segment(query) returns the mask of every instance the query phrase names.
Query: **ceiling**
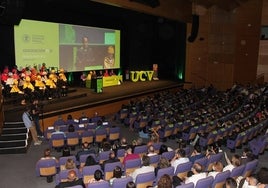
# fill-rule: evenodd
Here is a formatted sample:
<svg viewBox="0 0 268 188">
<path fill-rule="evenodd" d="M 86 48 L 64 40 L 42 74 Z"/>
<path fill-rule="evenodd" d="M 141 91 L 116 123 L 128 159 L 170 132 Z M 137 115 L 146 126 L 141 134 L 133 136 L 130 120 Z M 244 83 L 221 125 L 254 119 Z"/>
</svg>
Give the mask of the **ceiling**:
<svg viewBox="0 0 268 188">
<path fill-rule="evenodd" d="M 228 11 L 234 10 L 235 9 L 242 5 L 244 3 L 248 1 L 249 0 L 188 0 L 191 2 L 195 4 L 196 5 L 200 5 L 208 9 L 214 6 L 216 6 L 221 9 Z"/>
</svg>

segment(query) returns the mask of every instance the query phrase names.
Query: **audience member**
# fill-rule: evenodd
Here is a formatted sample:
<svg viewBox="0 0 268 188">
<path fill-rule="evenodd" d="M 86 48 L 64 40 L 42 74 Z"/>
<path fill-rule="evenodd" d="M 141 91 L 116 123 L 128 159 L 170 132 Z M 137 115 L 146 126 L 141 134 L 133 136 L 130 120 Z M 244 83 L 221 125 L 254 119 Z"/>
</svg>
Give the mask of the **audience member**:
<svg viewBox="0 0 268 188">
<path fill-rule="evenodd" d="M 172 180 L 169 175 L 165 174 L 162 176 L 161 177 L 158 181 L 157 184 L 157 188 L 170 188 L 174 187 L 172 185 Z"/>
<path fill-rule="evenodd" d="M 101 182 L 105 180 L 103 180 L 103 175 L 101 171 L 102 170 L 96 170 L 94 173 L 94 178 L 90 179 L 88 183 L 90 184 L 91 183 Z"/>
<path fill-rule="evenodd" d="M 150 156 L 159 155 L 155 152 L 154 147 L 155 146 L 152 145 L 148 146 L 148 151 L 147 156 Z"/>
<path fill-rule="evenodd" d="M 121 161 L 116 157 L 116 155 L 114 151 L 111 151 L 109 154 L 109 159 L 105 160 L 102 164 L 102 169 L 104 169 L 105 164 L 110 163 L 117 162 Z"/>
<path fill-rule="evenodd" d="M 124 178 L 126 176 L 123 176 L 123 173 L 121 167 L 118 166 L 117 165 L 113 171 L 113 176 L 109 181 L 111 187 L 113 185 L 113 181 L 116 179 L 120 178 Z"/>
<path fill-rule="evenodd" d="M 237 188 L 237 183 L 235 179 L 230 177 L 228 177 L 225 182 L 224 186 L 222 187 L 227 188 Z"/>
<path fill-rule="evenodd" d="M 174 174 L 176 170 L 176 169 L 178 165 L 184 163 L 189 162 L 189 158 L 186 157 L 185 150 L 181 149 L 179 149 L 171 161 L 171 166 L 175 167 L 174 168 Z"/>
<path fill-rule="evenodd" d="M 187 175 L 192 174 L 191 176 L 187 177 L 186 176 L 184 180 L 179 178 L 178 176 L 173 176 L 173 183 L 174 187 L 175 187 L 182 184 L 183 181 L 186 185 L 187 184 L 191 182 L 194 183 L 195 186 L 197 182 L 200 178 L 201 179 L 207 177 L 207 176 L 206 172 L 203 172 L 203 167 L 202 165 L 198 163 L 194 163 L 190 172 L 192 172 Z"/>
<path fill-rule="evenodd" d="M 215 179 L 215 176 L 219 173 L 223 171 L 223 166 L 222 162 L 218 161 L 219 162 L 215 162 L 212 166 L 212 171 L 208 173 L 208 176 L 213 176 Z"/>
<path fill-rule="evenodd" d="M 150 166 L 150 157 L 149 157 L 145 155 L 142 158 L 142 166 L 140 168 L 133 170 L 135 171 L 131 174 L 130 175 L 133 179 L 134 183 L 136 180 L 137 175 L 150 172 L 154 172 L 154 167 L 152 166 Z"/>
<path fill-rule="evenodd" d="M 161 169 L 165 168 L 170 167 L 170 163 L 168 159 L 164 157 L 161 157 L 158 164 L 157 163 L 157 167 L 155 169 L 155 175 L 157 175 L 159 169 Z"/>
<path fill-rule="evenodd" d="M 62 167 L 61 166 L 61 170 L 66 170 L 75 169 L 76 168 L 76 164 L 74 160 L 70 158 L 69 157 L 66 161 L 65 165 Z"/>
<path fill-rule="evenodd" d="M 229 159 L 225 151 L 224 156 L 225 154 L 225 159 L 227 163 L 227 164 L 223 169 L 223 171 L 229 170 L 231 171 L 236 167 L 240 166 L 241 165 L 240 156 L 236 154 L 233 155 L 231 161 Z"/>
<path fill-rule="evenodd" d="M 201 147 L 198 145 L 194 145 L 194 150 L 189 158 L 189 160 L 193 163 L 198 159 L 205 157 L 201 152 Z"/>
<path fill-rule="evenodd" d="M 59 161 L 55 158 L 57 157 L 51 156 L 51 150 L 48 148 L 44 150 L 44 155 L 41 159 L 41 160 L 50 159 L 56 159 L 54 160 Z"/>
<path fill-rule="evenodd" d="M 82 178 L 78 178 L 78 177 L 75 170 L 70 170 L 68 173 L 68 177 L 66 182 L 61 182 L 57 185 L 56 186 L 55 188 L 65 188 L 74 186 L 79 185 L 80 185 L 84 188 L 86 187 L 84 183 L 83 182 Z"/>
<path fill-rule="evenodd" d="M 80 165 L 80 171 L 82 171 L 83 167 L 86 166 L 91 166 L 99 164 L 100 163 L 96 162 L 95 158 L 91 155 L 89 155 L 86 159 L 85 164 L 84 165 Z"/>
<path fill-rule="evenodd" d="M 140 159 L 140 156 L 137 154 L 132 153 L 132 148 L 129 146 L 127 147 L 126 148 L 125 156 L 123 160 L 123 165 L 125 165 L 126 161 L 134 159 Z"/>
<path fill-rule="evenodd" d="M 79 161 L 80 161 L 80 157 L 81 155 L 90 154 L 96 154 L 96 153 L 95 149 L 91 147 L 91 146 L 88 142 L 84 142 L 83 144 L 82 142 L 82 148 L 81 150 L 77 152 L 76 156 L 76 160 Z"/>
<path fill-rule="evenodd" d="M 132 181 L 131 181 L 126 184 L 126 188 L 136 188 L 136 184 Z"/>
</svg>

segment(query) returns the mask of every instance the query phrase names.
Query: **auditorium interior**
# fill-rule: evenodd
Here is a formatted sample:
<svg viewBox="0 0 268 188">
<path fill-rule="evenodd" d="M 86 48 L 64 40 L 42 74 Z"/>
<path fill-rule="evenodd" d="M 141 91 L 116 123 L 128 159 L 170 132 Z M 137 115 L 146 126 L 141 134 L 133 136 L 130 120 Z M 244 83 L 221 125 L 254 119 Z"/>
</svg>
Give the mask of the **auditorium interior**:
<svg viewBox="0 0 268 188">
<path fill-rule="evenodd" d="M 255 141 L 260 141 L 265 136 L 265 140 L 262 144 L 266 144 L 262 151 L 255 156 L 258 161 L 255 172 L 263 167 L 268 168 L 267 153 L 268 144 L 267 137 L 268 103 L 266 90 L 268 78 L 268 0 L 227 0 L 223 1 L 205 0 L 78 0 L 74 1 L 54 0 L 0 0 L 0 56 L 1 60 L 0 74 L 7 65 L 10 69 L 16 65 L 15 27 L 20 25 L 23 20 L 30 20 L 55 23 L 70 24 L 88 27 L 106 28 L 120 31 L 120 67 L 113 69 L 118 77 L 115 84 L 106 87 L 102 85 L 100 91 L 97 86 L 88 85 L 81 80 L 81 75 L 88 71 L 71 71 L 65 70 L 68 84 L 67 95 L 39 101 L 41 112 L 39 117 L 41 129 L 44 134 L 41 145 L 34 145 L 29 130 L 25 129 L 22 120 L 22 115 L 27 105 L 22 105 L 21 98 L 7 96 L 2 86 L 0 96 L 1 100 L 0 109 L 0 162 L 2 179 L 0 183 L 0 187 L 5 188 L 13 187 L 46 188 L 55 187 L 57 175 L 53 175 L 53 182 L 48 183 L 46 177 L 38 176 L 36 172 L 37 161 L 42 157 L 45 149 L 50 148 L 52 155 L 59 159 L 63 152 L 51 147 L 49 138 L 45 135 L 59 118 L 67 120 L 69 114 L 76 119 L 83 117 L 93 118 L 97 114 L 112 127 L 119 127 L 121 137 L 126 137 L 129 143 L 141 137 L 140 132 L 144 130 L 126 122 L 130 115 L 120 119 L 120 114 L 125 107 L 137 102 L 137 104 L 158 103 L 166 106 L 158 108 L 167 112 L 180 113 L 180 118 L 190 121 L 198 119 L 196 112 L 206 109 L 211 109 L 211 115 L 202 114 L 202 120 L 208 117 L 212 118 L 212 112 L 225 114 L 225 117 L 217 118 L 217 125 L 226 121 L 233 116 L 240 118 L 239 123 L 249 120 L 256 119 L 260 111 L 265 118 L 258 124 L 251 128 L 253 137 L 247 140 L 245 136 L 238 147 L 225 144 L 221 145 L 221 150 L 231 157 L 234 153 L 242 154 L 244 148 L 257 147 Z M 172 135 L 167 137 L 160 135 L 161 142 L 174 150 L 178 148 L 182 140 L 186 142 L 189 149 L 189 156 L 193 149 L 193 139 L 184 138 L 182 129 L 180 134 Z M 151 79 L 149 72 L 153 73 L 154 65 L 157 65 L 157 79 Z M 171 102 L 175 106 L 179 100 L 181 107 L 175 111 L 171 104 L 169 110 L 165 107 Z M 81 143 L 71 150 L 71 155 L 75 155 L 81 148 Z M 26 136 L 24 140 L 14 137 L 21 132 Z M 143 137 L 143 143 L 150 142 L 150 137 Z M 243 119 L 239 109 L 247 116 Z M 247 110 L 250 105 L 252 111 L 248 114 Z M 15 140 L 8 140 L 8 135 Z M 234 109 L 226 114 L 226 110 Z M 94 142 L 94 147 L 100 146 Z M 205 151 L 209 144 L 203 147 Z"/>
</svg>

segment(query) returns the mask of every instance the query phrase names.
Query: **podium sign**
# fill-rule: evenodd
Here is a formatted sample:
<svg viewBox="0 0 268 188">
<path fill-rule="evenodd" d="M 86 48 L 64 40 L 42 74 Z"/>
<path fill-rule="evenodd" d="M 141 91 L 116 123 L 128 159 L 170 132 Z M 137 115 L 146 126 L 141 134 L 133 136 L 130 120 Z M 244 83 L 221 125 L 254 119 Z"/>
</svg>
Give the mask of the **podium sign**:
<svg viewBox="0 0 268 188">
<path fill-rule="evenodd" d="M 103 89 L 103 82 L 102 77 L 98 78 L 96 80 L 96 85 L 95 92 L 98 93 L 102 93 Z"/>
</svg>

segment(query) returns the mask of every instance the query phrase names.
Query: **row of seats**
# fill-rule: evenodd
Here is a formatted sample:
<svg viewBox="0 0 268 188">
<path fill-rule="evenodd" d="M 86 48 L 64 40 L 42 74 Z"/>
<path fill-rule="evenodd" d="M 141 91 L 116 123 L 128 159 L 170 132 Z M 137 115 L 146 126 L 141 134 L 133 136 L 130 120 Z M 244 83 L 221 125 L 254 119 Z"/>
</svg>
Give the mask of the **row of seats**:
<svg viewBox="0 0 268 188">
<path fill-rule="evenodd" d="M 50 147 L 55 149 L 59 148 L 63 148 L 65 146 L 74 147 L 80 144 L 85 142 L 92 143 L 100 143 L 105 139 L 109 140 L 107 141 L 112 141 L 119 140 L 121 135 L 120 134 L 120 127 L 113 127 L 105 128 L 101 127 L 103 128 L 94 129 L 80 130 L 82 129 L 77 130 L 74 132 L 66 132 L 64 136 L 64 134 L 53 134 L 55 133 L 55 129 L 51 129 L 47 130 L 45 135 L 48 138 Z"/>
<path fill-rule="evenodd" d="M 213 177 L 203 179 L 199 181 L 201 185 L 195 187 L 204 187 L 204 186 L 204 182 L 210 183 L 208 185 L 214 185 L 211 187 L 216 187 L 218 183 L 222 185 L 227 177 L 237 178 L 239 176 L 247 177 L 253 173 L 256 169 L 258 164 L 258 160 L 256 159 L 251 161 L 244 165 L 235 168 L 231 171 L 220 172 L 220 173 L 216 175 L 215 180 Z M 137 186 L 139 183 L 149 185 L 155 185 L 163 174 L 167 174 L 173 176 L 175 175 L 183 179 L 186 175 L 191 170 L 193 163 L 191 162 L 187 162 L 179 165 L 176 169 L 174 174 L 174 167 L 169 167 L 158 170 L 157 175 L 153 173 L 148 173 L 137 176 L 136 182 Z M 37 162 L 36 168 L 36 172 L 38 176 L 56 175 L 56 184 L 62 181 L 67 181 L 68 170 L 63 170 L 56 174 L 56 165 L 55 160 L 51 159 L 47 160 L 41 160 Z M 141 160 L 137 159 L 128 161 L 124 167 L 121 162 L 109 163 L 105 164 L 103 172 L 104 180 L 108 182 L 112 178 L 114 169 L 117 165 L 122 168 L 126 174 L 133 172 L 136 169 L 141 167 Z M 78 177 L 83 178 L 84 183 L 87 184 L 89 180 L 94 177 L 94 173 L 97 169 L 102 170 L 101 165 L 95 165 L 91 166 L 85 166 L 81 172 L 77 169 L 75 169 L 78 175 Z M 126 179 L 122 178 L 124 180 L 118 180 L 120 183 L 122 181 L 126 183 L 129 181 L 129 178 Z M 214 160 L 220 160 L 218 155 Z M 206 188 L 211 186 L 205 186 Z M 200 162 L 199 160 L 195 162 Z M 53 172 L 52 168 L 54 170 L 54 174 Z M 98 184 L 99 186 L 103 184 Z"/>
</svg>

